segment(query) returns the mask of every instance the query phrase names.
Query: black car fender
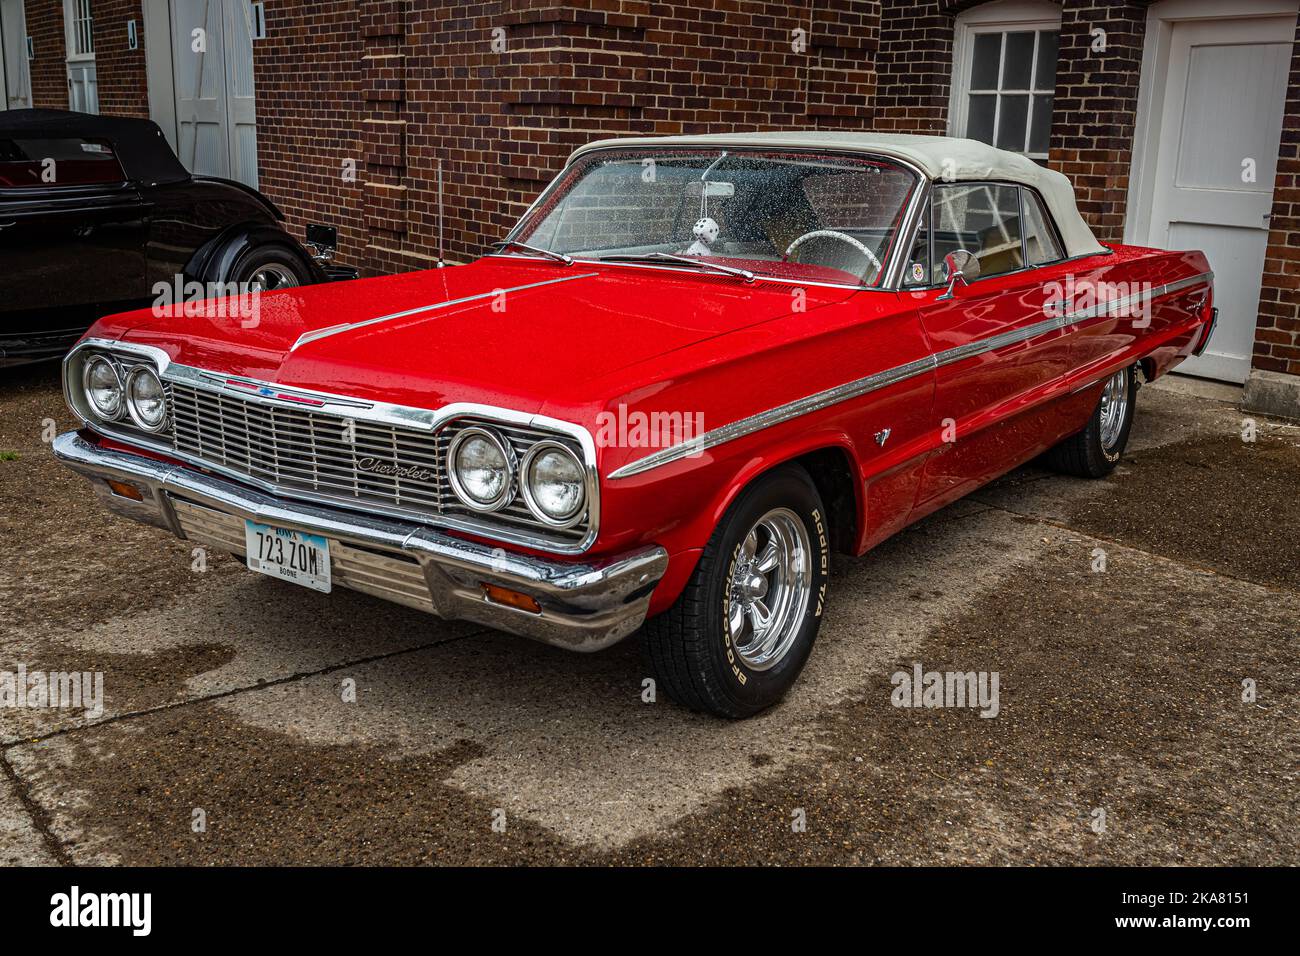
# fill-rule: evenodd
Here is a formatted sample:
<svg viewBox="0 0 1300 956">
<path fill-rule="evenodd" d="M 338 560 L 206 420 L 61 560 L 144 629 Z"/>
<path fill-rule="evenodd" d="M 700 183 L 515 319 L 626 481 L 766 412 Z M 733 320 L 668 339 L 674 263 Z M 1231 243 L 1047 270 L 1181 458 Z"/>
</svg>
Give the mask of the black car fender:
<svg viewBox="0 0 1300 956">
<path fill-rule="evenodd" d="M 196 250 L 185 269 L 186 280 L 204 283 L 223 283 L 229 281 L 235 266 L 243 256 L 251 250 L 266 245 L 280 246 L 292 252 L 307 270 L 312 282 L 326 282 L 326 275 L 318 263 L 278 225 L 268 223 L 246 222 L 227 227 Z"/>
</svg>

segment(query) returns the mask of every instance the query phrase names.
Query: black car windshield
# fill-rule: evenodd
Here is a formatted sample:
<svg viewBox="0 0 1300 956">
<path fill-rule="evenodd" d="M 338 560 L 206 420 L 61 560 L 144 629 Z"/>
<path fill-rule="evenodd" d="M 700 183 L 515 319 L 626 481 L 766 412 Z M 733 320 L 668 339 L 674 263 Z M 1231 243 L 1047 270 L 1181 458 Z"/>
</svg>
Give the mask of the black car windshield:
<svg viewBox="0 0 1300 956">
<path fill-rule="evenodd" d="M 795 281 L 823 281 L 855 285 L 876 285 L 881 281 L 917 176 L 906 168 L 882 158 L 796 151 L 628 149 L 594 152 L 565 173 L 513 235 L 519 241 L 574 257 L 655 262 L 680 267 L 669 255 Z"/>
</svg>

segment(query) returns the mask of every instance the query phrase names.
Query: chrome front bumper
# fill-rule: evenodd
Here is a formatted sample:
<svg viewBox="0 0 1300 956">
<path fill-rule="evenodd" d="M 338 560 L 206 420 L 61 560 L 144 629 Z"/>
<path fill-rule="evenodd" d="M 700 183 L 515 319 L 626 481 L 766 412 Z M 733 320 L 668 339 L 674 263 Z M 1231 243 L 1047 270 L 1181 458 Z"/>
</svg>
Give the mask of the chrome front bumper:
<svg viewBox="0 0 1300 956">
<path fill-rule="evenodd" d="M 652 591 L 667 569 L 667 553 L 662 547 L 650 547 L 601 561 L 571 562 L 532 557 L 458 538 L 426 526 L 283 499 L 189 468 L 91 444 L 74 431 L 57 436 L 53 446 L 55 458 L 90 480 L 105 506 L 117 513 L 195 541 L 244 556 L 244 519 L 324 536 L 330 540 L 334 583 L 453 619 L 468 620 L 583 653 L 603 649 L 633 633 L 644 620 Z M 488 600 L 483 584 L 495 585 L 532 596 L 542 608 L 538 614 Z M 127 483 L 141 491 L 142 502 L 115 493 L 107 483 L 108 478 Z"/>
</svg>

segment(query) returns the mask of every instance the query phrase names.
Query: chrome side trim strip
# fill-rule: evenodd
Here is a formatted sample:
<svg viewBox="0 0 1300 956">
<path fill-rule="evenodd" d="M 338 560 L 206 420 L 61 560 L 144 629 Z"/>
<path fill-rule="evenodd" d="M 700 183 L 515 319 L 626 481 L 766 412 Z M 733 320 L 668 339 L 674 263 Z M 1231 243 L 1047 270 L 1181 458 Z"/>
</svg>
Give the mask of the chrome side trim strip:
<svg viewBox="0 0 1300 956">
<path fill-rule="evenodd" d="M 1083 321 L 1213 280 L 1214 274 L 1210 271 L 1128 296 L 1038 322 L 933 354 L 843 385 L 802 398 L 731 423 L 692 439 L 666 448 L 620 467 L 607 477 L 612 480 L 634 476 L 676 461 L 699 454 L 711 448 L 825 407 L 845 401 L 941 367 L 1025 341 Z"/>
<path fill-rule="evenodd" d="M 372 325 L 426 312 L 430 312 L 514 292 L 565 282 L 597 276 L 595 272 L 561 277 L 523 285 L 490 291 L 406 310 L 352 323 L 344 323 L 303 333 L 288 350 L 292 352 L 307 343 L 338 334 L 352 331 Z"/>
<path fill-rule="evenodd" d="M 805 397 L 711 431 L 691 440 L 674 445 L 623 466 L 609 475 L 610 480 L 633 476 L 683 458 L 700 454 L 709 449 L 805 414 L 833 405 L 934 369 L 936 364 L 934 355 L 880 372 L 855 381 Z"/>
</svg>

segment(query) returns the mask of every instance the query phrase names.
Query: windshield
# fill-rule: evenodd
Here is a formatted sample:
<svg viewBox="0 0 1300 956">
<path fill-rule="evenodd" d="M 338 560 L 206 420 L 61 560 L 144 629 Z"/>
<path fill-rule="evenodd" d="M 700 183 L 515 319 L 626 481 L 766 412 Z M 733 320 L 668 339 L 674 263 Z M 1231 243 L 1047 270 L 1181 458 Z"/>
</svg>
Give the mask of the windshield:
<svg viewBox="0 0 1300 956">
<path fill-rule="evenodd" d="M 578 258 L 644 259 L 672 267 L 725 266 L 772 278 L 874 286 L 881 281 L 909 196 L 917 184 L 916 174 L 888 160 L 790 151 L 760 151 L 629 149 L 594 153 L 575 164 L 524 221 L 512 238 L 536 247 Z M 666 256 L 688 257 L 692 262 L 679 263 Z"/>
</svg>

